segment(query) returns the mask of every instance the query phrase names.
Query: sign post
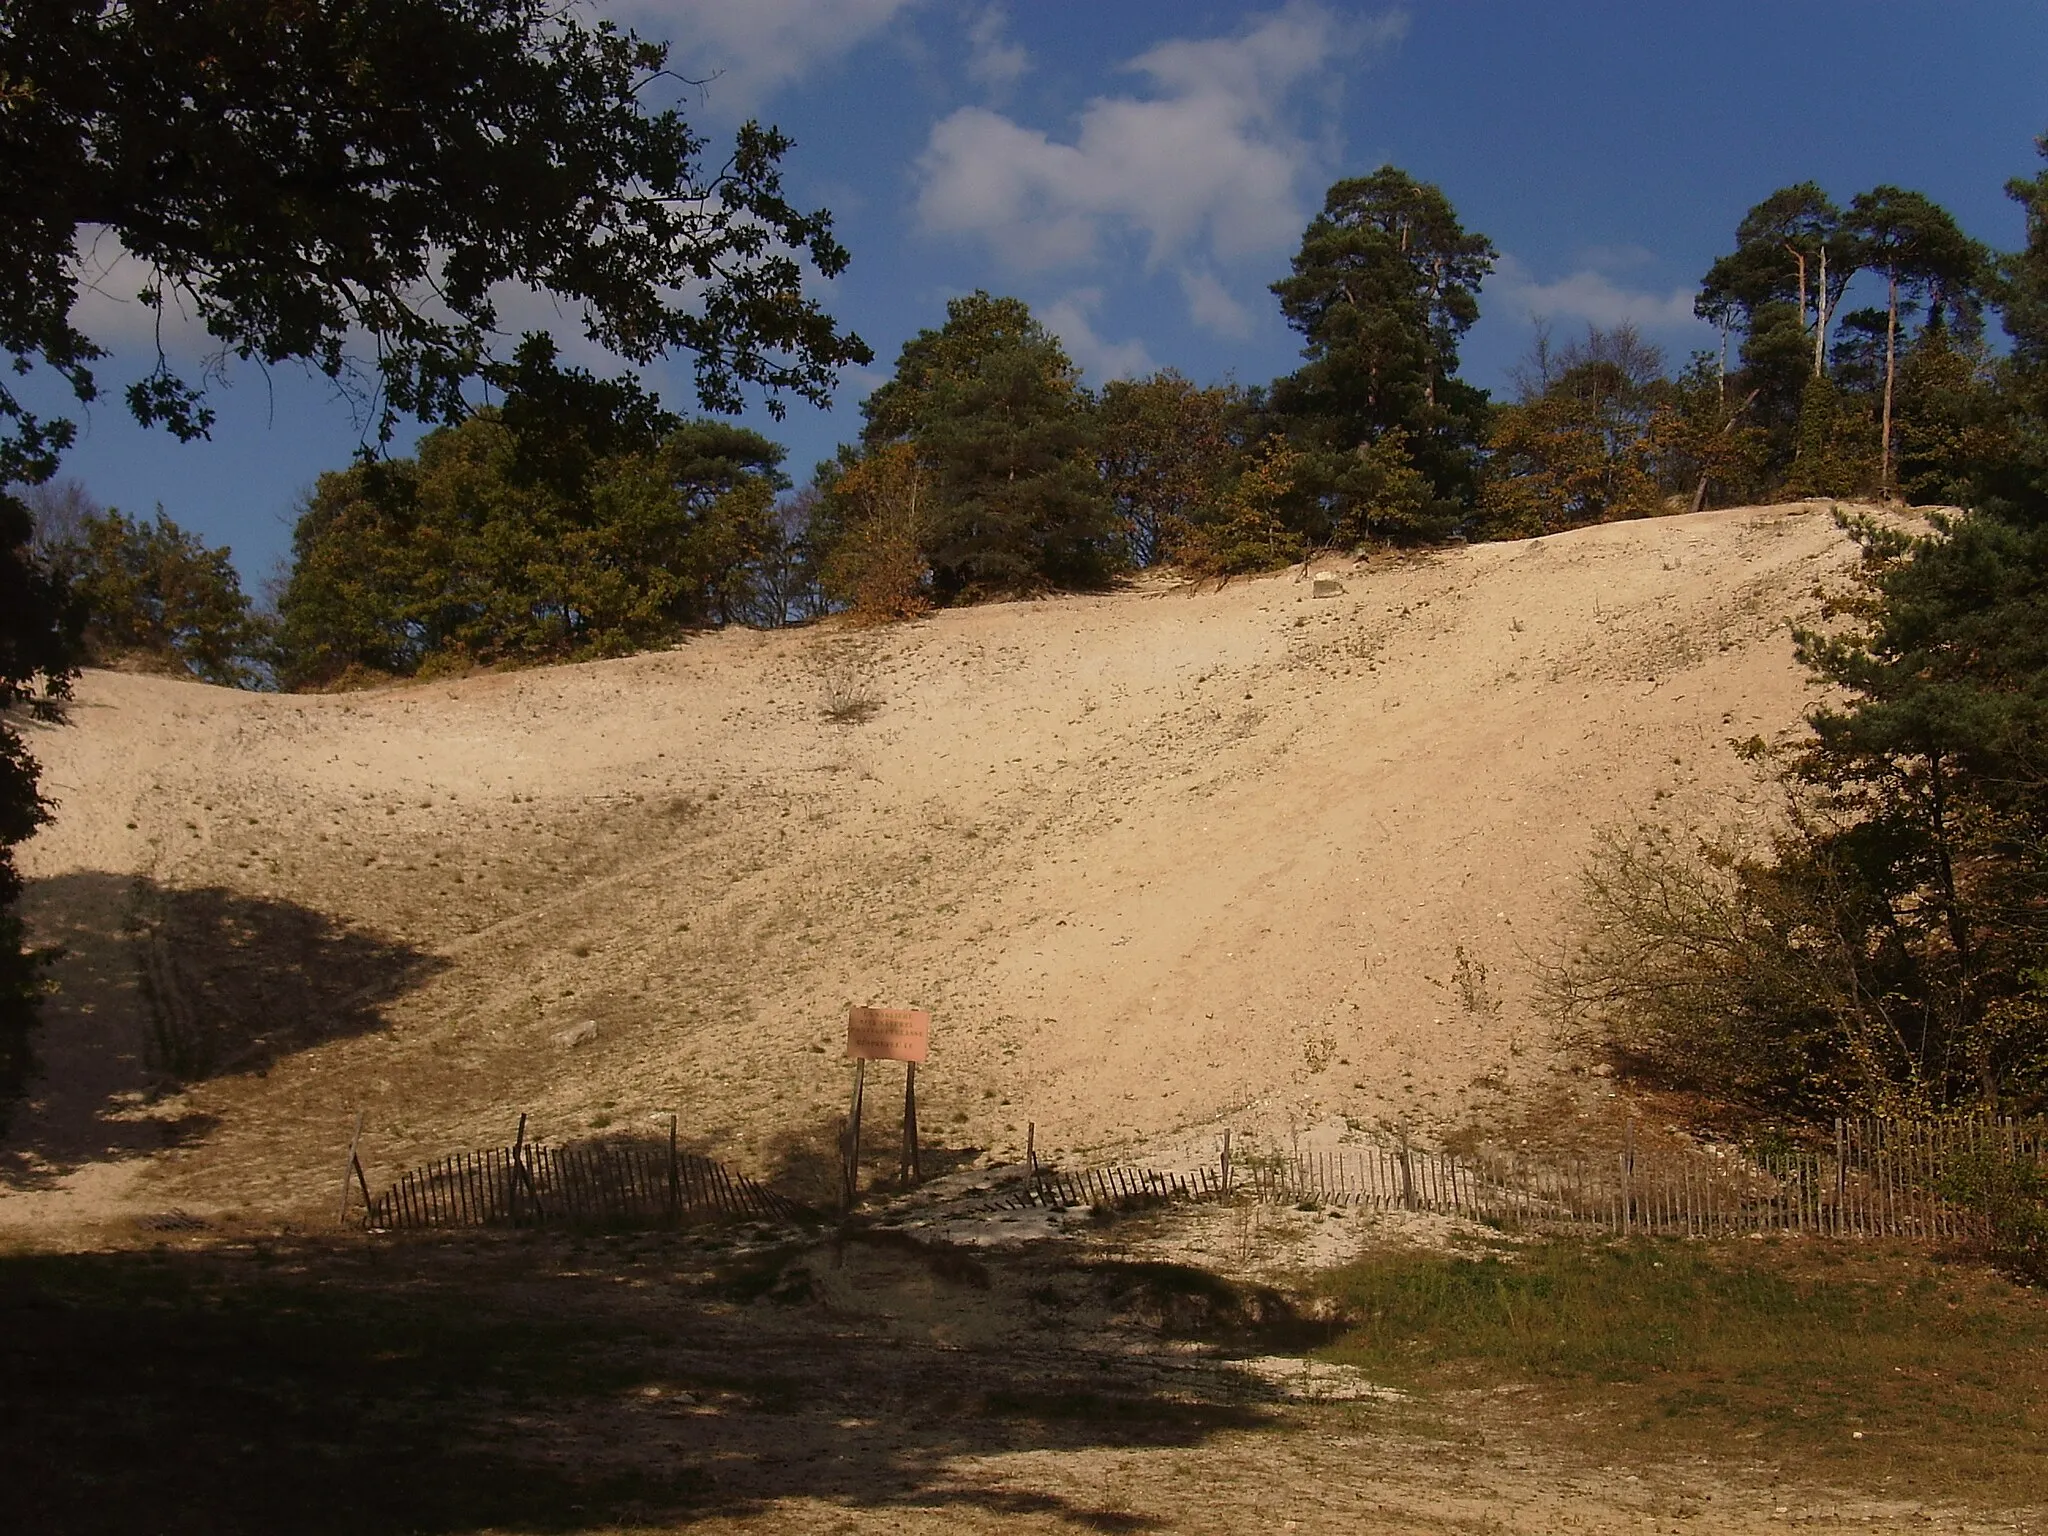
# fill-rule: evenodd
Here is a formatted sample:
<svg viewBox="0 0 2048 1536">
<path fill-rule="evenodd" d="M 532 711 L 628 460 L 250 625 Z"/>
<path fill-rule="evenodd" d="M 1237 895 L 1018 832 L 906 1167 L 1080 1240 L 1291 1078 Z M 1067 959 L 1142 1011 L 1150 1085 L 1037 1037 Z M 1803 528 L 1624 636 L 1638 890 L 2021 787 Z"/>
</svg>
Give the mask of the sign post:
<svg viewBox="0 0 2048 1536">
<path fill-rule="evenodd" d="M 854 1079 L 842 1170 L 842 1211 L 850 1211 L 857 1193 L 860 1137 L 866 1063 L 871 1060 L 900 1060 L 907 1064 L 903 1121 L 902 1174 L 905 1179 L 921 1178 L 916 1117 L 915 1084 L 917 1066 L 928 1056 L 930 1016 L 926 1010 L 854 1006 L 848 1011 L 847 1056 L 854 1061 Z"/>
</svg>

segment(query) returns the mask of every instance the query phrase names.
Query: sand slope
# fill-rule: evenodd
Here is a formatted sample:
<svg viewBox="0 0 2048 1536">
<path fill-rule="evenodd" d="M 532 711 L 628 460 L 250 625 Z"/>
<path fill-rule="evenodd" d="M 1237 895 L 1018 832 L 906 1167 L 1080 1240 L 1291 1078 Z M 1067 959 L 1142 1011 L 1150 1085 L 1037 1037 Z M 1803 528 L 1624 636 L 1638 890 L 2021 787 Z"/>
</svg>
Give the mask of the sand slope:
<svg viewBox="0 0 2048 1536">
<path fill-rule="evenodd" d="M 0 1226 L 95 1201 L 131 1208 L 310 1213 L 324 1206 L 357 1108 L 375 1169 L 508 1136 L 520 1109 L 548 1136 L 640 1126 L 674 1110 L 695 1143 L 759 1168 L 815 1157 L 845 1092 L 838 1033 L 848 1000 L 926 1005 L 938 1018 L 934 1060 L 920 1085 L 927 1127 L 946 1145 L 1015 1149 L 1033 1121 L 1043 1150 L 1170 1149 L 1230 1124 L 1445 1123 L 1551 1069 L 1550 1040 L 1528 997 L 1534 964 L 1556 946 L 1576 862 L 1604 823 L 1718 817 L 1752 782 L 1727 743 L 1791 728 L 1811 699 L 1786 632 L 1854 556 L 1822 505 L 1678 516 L 1336 570 L 1347 591 L 1323 600 L 1294 572 L 1205 592 L 1169 587 L 950 612 L 896 631 L 719 634 L 655 656 L 331 697 L 260 697 L 124 674 L 89 674 L 70 727 L 34 732 L 61 817 L 26 849 L 36 930 L 71 947 L 43 1043 L 50 1071 L 10 1139 L 16 1193 L 0 1196 Z M 184 1091 L 153 1099 L 167 1054 L 184 1062 Z M 832 700 L 873 704 L 857 724 L 824 717 Z"/>
</svg>

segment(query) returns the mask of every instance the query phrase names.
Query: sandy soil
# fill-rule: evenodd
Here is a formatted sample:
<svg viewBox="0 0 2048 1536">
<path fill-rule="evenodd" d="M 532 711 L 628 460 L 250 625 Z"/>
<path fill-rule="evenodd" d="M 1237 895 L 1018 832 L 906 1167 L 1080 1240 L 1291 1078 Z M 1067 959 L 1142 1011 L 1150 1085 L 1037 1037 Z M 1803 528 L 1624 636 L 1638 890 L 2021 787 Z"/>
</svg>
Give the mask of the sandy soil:
<svg viewBox="0 0 2048 1536">
<path fill-rule="evenodd" d="M 1789 730 L 1812 700 L 1786 634 L 1854 558 L 1824 506 L 1792 505 L 1611 525 L 1540 540 L 1333 566 L 1344 593 L 1318 600 L 1300 571 L 1204 591 L 1172 586 L 955 611 L 888 632 L 728 633 L 627 660 L 322 697 L 257 696 L 127 674 L 89 673 L 68 726 L 32 733 L 60 817 L 25 849 L 35 934 L 68 947 L 40 1048 L 50 1068 L 9 1139 L 0 1232 L 179 1210 L 214 1223 L 322 1219 L 357 1111 L 373 1181 L 431 1154 L 506 1141 L 523 1110 L 543 1137 L 642 1127 L 676 1112 L 692 1146 L 797 1181 L 822 1162 L 846 1092 L 839 1033 L 848 1001 L 929 1006 L 938 1023 L 919 1098 L 939 1154 L 1015 1156 L 1033 1122 L 1041 1153 L 1071 1158 L 1203 1152 L 1226 1125 L 1251 1138 L 1336 1137 L 1383 1122 L 1437 1131 L 1546 1081 L 1559 1065 L 1531 980 L 1561 938 L 1575 869 L 1597 828 L 1647 817 L 1706 824 L 1759 791 L 1729 743 Z"/>
</svg>

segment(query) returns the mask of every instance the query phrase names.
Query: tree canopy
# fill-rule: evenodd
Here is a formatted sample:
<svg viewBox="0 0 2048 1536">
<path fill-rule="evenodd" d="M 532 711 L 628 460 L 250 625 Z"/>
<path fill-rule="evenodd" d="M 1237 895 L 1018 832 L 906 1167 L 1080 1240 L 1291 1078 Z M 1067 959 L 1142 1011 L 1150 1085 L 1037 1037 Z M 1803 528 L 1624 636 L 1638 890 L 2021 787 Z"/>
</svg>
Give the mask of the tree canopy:
<svg viewBox="0 0 2048 1536">
<path fill-rule="evenodd" d="M 944 326 L 922 331 L 903 346 L 894 375 L 866 403 L 868 450 L 907 441 L 931 483 L 917 529 L 934 592 L 941 598 L 1099 585 L 1120 563 L 1115 526 L 1096 468 L 1097 420 L 1092 399 L 1060 343 L 1019 300 L 978 292 L 950 301 Z"/>
<path fill-rule="evenodd" d="M 687 352 L 705 405 L 732 411 L 751 388 L 823 401 L 838 367 L 869 355 L 801 291 L 805 263 L 829 277 L 846 265 L 826 213 L 801 211 L 783 197 L 779 163 L 790 141 L 751 122 L 717 161 L 677 111 L 646 106 L 668 78 L 665 49 L 550 0 L 370 0 L 345 6 L 279 5 L 267 0 L 160 0 L 108 6 L 25 0 L 0 14 L 0 199 L 9 233 L 0 244 L 0 343 L 16 362 L 54 369 L 83 403 L 96 397 L 103 349 L 74 325 L 82 237 L 112 236 L 149 274 L 138 296 L 151 308 L 188 310 L 223 355 L 270 364 L 299 358 L 362 395 L 382 436 L 405 414 L 445 422 L 465 415 L 467 386 L 513 366 L 499 326 L 506 299 L 528 289 L 555 295 L 592 339 L 633 364 Z M 135 416 L 186 437 L 205 434 L 214 416 L 203 392 L 162 356 L 125 393 Z M 43 478 L 72 436 L 67 422 L 38 418 L 0 387 L 0 480 Z M 355 336 L 371 338 L 372 356 L 351 355 Z"/>
<path fill-rule="evenodd" d="M 271 647 L 267 624 L 256 617 L 226 547 L 211 547 L 164 515 L 160 506 L 152 520 L 133 519 L 117 509 L 89 509 L 53 538 L 49 559 L 58 580 L 68 587 L 82 624 L 83 658 L 96 666 L 132 662 L 222 686 L 252 687 L 267 679 Z"/>
<path fill-rule="evenodd" d="M 287 687 L 321 686 L 470 665 L 615 654 L 668 642 L 689 628 L 731 621 L 752 598 L 749 567 L 768 542 L 783 450 L 751 430 L 711 420 L 672 424 L 664 431 L 566 455 L 553 440 L 535 445 L 532 413 L 517 397 L 504 411 L 488 410 L 423 438 L 416 456 L 361 464 L 320 477 L 295 530 L 292 573 L 279 602 L 279 669 Z"/>
<path fill-rule="evenodd" d="M 1289 325 L 1304 337 L 1304 366 L 1272 387 L 1272 409 L 1315 462 L 1307 466 L 1328 526 L 1308 531 L 1320 539 L 1337 532 L 1415 537 L 1446 531 L 1472 499 L 1486 406 L 1486 394 L 1457 377 L 1459 341 L 1478 317 L 1478 292 L 1496 257 L 1490 240 L 1464 229 L 1443 190 L 1388 165 L 1366 177 L 1341 180 L 1329 189 L 1323 209 L 1305 230 L 1290 276 L 1272 285 Z M 1375 505 L 1381 476 L 1362 472 L 1365 450 L 1395 431 L 1432 491 L 1432 505 L 1393 516 Z"/>
</svg>

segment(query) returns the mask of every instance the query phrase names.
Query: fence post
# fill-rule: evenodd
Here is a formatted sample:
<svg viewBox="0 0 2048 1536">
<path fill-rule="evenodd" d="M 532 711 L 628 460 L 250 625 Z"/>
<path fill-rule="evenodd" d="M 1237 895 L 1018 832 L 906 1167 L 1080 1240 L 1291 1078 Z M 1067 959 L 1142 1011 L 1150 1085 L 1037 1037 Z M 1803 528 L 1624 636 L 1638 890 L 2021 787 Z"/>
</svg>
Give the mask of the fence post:
<svg viewBox="0 0 2048 1536">
<path fill-rule="evenodd" d="M 864 1081 L 865 1059 L 855 1059 L 853 1085 L 844 1152 L 841 1204 L 842 1215 L 850 1213 L 856 1196 L 859 1168 L 859 1150 Z"/>
<path fill-rule="evenodd" d="M 1626 1122 L 1624 1150 L 1622 1156 L 1622 1228 L 1625 1232 L 1634 1224 L 1635 1212 L 1634 1182 L 1635 1160 L 1635 1122 L 1632 1114 Z"/>
<path fill-rule="evenodd" d="M 1223 1134 L 1221 1153 L 1221 1181 L 1223 1195 L 1227 1198 L 1231 1191 L 1231 1132 L 1227 1128 Z"/>
<path fill-rule="evenodd" d="M 672 1113 L 668 1149 L 668 1164 L 667 1169 L 669 1210 L 672 1219 L 679 1219 L 681 1208 L 678 1148 L 678 1116 Z"/>
<path fill-rule="evenodd" d="M 1413 1211 L 1417 1208 L 1408 1130 L 1405 1123 L 1399 1128 L 1399 1158 L 1402 1186 L 1402 1205 L 1405 1210 Z"/>
<path fill-rule="evenodd" d="M 1841 1220 L 1849 1207 L 1849 1126 L 1838 1113 L 1835 1117 L 1835 1231 L 1841 1234 Z"/>
<path fill-rule="evenodd" d="M 364 1111 L 358 1110 L 342 1179 L 340 1211 L 337 1224 L 345 1227 L 349 1208 L 351 1177 L 361 1186 L 365 1205 L 365 1224 L 368 1225 L 371 1201 L 358 1157 L 358 1149 L 365 1121 Z"/>
</svg>

